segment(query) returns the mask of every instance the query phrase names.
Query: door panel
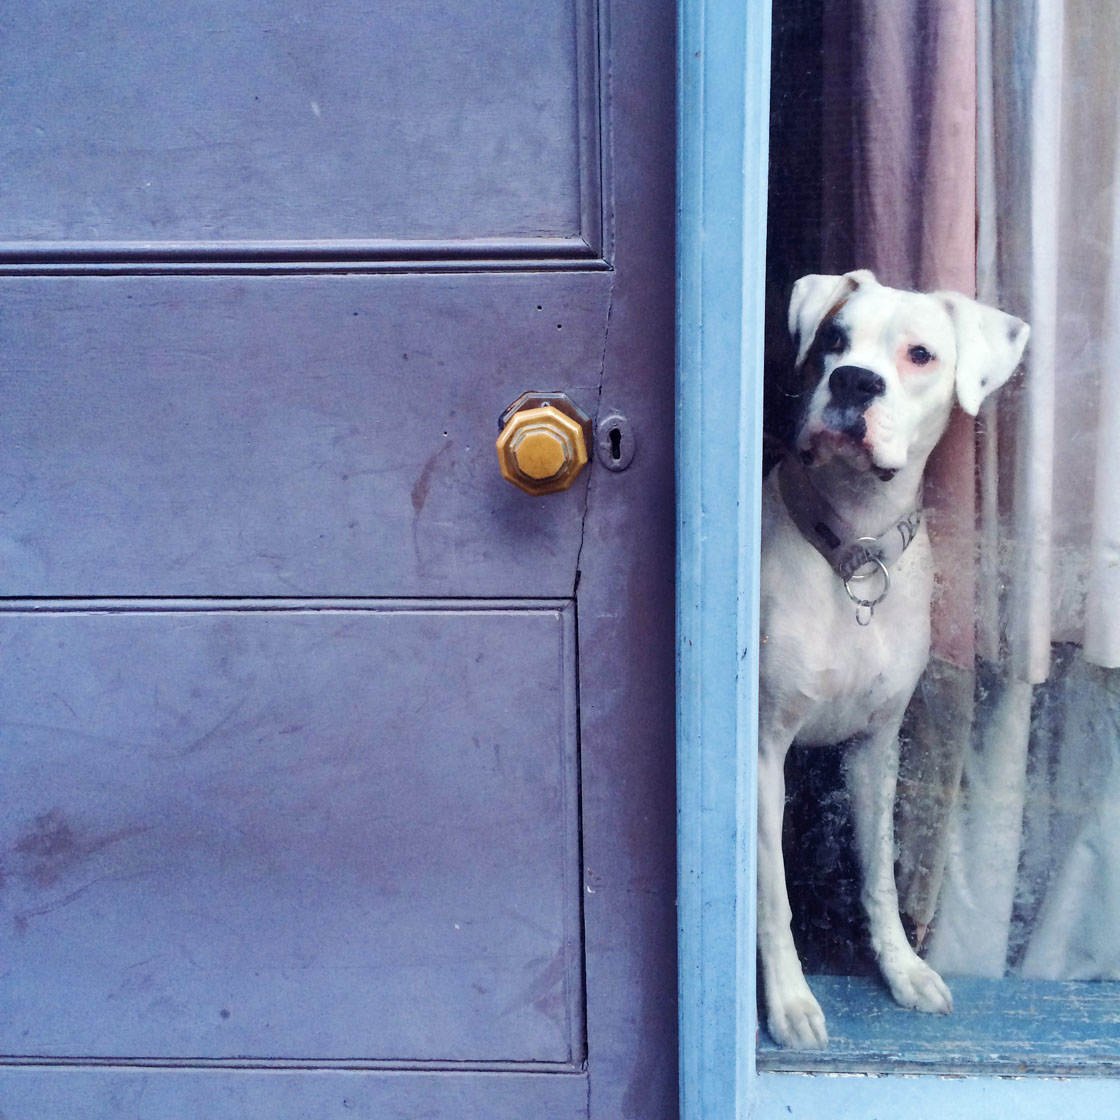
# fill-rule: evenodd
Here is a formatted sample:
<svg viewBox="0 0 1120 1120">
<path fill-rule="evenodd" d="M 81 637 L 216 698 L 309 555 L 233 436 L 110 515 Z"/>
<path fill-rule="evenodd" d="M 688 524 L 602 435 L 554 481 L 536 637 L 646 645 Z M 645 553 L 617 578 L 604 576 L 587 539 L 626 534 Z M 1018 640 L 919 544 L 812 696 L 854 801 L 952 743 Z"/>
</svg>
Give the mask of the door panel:
<svg viewBox="0 0 1120 1120">
<path fill-rule="evenodd" d="M 11 937 L 0 1049 L 15 1056 L 302 1060 L 578 1064 L 583 1052 L 573 614 L 570 604 L 464 610 L 446 601 L 428 606 L 367 602 L 361 610 L 323 604 L 156 611 L 125 605 L 4 612 L 0 698 L 8 756 L 20 759 L 5 782 L 9 811 L 0 823 Z M 63 683 L 59 665 L 75 669 Z"/>
<path fill-rule="evenodd" d="M 501 409 L 527 388 L 560 386 L 593 411 L 602 369 L 610 275 L 556 273 L 527 277 L 505 275 L 239 278 L 233 277 L 148 277 L 0 279 L 4 349 L 0 370 L 0 558 L 0 590 L 11 596 L 195 595 L 569 596 L 574 588 L 587 477 L 547 501 L 531 502 L 499 476 L 493 444 Z"/>
<path fill-rule="evenodd" d="M 266 0 L 251 5 L 205 0 L 153 5 L 146 0 L 93 4 L 79 0 L 39 0 L 9 7 L 0 44 L 0 68 L 5 75 L 5 117 L 0 162 L 8 172 L 0 218 L 0 238 L 33 243 L 530 238 L 574 238 L 581 233 L 583 162 L 596 162 L 583 148 L 593 135 L 581 127 L 581 109 L 594 101 L 595 68 L 587 0 L 489 0 L 483 4 L 447 4 L 442 0 L 372 3 L 367 0 Z"/>
</svg>

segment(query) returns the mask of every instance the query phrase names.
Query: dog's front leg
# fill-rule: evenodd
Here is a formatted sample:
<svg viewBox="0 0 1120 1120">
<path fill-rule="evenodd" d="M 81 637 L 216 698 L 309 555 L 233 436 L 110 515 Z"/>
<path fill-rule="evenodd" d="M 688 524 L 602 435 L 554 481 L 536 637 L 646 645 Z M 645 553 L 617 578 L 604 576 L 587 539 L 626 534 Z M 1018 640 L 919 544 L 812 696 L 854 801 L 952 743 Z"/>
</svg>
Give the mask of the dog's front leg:
<svg viewBox="0 0 1120 1120">
<path fill-rule="evenodd" d="M 949 1013 L 952 1009 L 951 993 L 939 975 L 917 956 L 911 947 L 900 918 L 894 867 L 895 859 L 893 816 L 897 782 L 899 716 L 861 740 L 851 743 L 845 753 L 845 774 L 851 805 L 862 876 L 862 901 L 868 917 L 872 943 L 883 975 L 896 1001 L 906 1007 L 926 1012 Z"/>
<path fill-rule="evenodd" d="M 784 763 L 792 735 L 764 731 L 760 737 L 758 785 L 758 945 L 767 1013 L 767 1026 L 772 1037 L 781 1046 L 802 1049 L 824 1048 L 828 1042 L 824 1016 L 804 977 L 793 939 L 782 848 L 782 827 L 785 797 Z"/>
</svg>

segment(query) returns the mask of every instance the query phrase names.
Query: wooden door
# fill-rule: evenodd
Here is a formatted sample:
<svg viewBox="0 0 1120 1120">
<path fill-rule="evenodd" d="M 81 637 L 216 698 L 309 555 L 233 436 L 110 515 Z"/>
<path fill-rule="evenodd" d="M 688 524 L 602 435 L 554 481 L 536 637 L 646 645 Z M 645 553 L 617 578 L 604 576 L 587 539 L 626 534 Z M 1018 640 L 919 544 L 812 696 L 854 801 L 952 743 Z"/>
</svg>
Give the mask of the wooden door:
<svg viewBox="0 0 1120 1120">
<path fill-rule="evenodd" d="M 4 14 L 0 212 L 0 1111 L 9 1120 L 63 1116 L 669 1117 L 676 1114 L 672 592 L 673 6 L 660 0 L 265 1 L 29 0 Z M 566 493 L 532 499 L 501 479 L 492 447 L 501 408 L 525 390 L 562 390 L 627 443 L 621 471 L 605 427 L 601 455 Z"/>
</svg>

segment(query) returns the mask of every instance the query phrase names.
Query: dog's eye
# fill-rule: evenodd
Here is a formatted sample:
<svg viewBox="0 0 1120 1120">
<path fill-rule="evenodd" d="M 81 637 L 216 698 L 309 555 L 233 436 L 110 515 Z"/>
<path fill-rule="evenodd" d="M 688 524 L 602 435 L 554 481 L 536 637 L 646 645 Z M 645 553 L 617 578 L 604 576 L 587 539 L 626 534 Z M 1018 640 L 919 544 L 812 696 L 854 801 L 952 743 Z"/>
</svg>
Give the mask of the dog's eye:
<svg viewBox="0 0 1120 1120">
<path fill-rule="evenodd" d="M 826 325 L 821 336 L 821 343 L 825 353 L 839 353 L 847 347 L 847 334 L 837 323 L 833 322 Z"/>
<path fill-rule="evenodd" d="M 934 360 L 934 356 L 926 347 L 919 345 L 909 347 L 908 356 L 913 365 L 924 366 Z"/>
</svg>

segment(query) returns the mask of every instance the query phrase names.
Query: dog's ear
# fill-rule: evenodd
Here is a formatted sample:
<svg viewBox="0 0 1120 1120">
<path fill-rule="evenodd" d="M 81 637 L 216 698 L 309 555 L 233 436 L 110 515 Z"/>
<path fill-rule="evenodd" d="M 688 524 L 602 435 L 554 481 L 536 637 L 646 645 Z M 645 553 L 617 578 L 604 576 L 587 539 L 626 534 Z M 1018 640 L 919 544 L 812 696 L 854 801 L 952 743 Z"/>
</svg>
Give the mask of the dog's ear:
<svg viewBox="0 0 1120 1120">
<path fill-rule="evenodd" d="M 876 279 L 869 270 L 857 270 L 841 275 L 806 275 L 794 283 L 789 309 L 788 327 L 797 349 L 796 367 L 800 367 L 805 360 L 817 331 L 826 315 L 845 300 L 848 295 L 862 285 L 876 284 Z"/>
<path fill-rule="evenodd" d="M 966 413 L 975 416 L 985 398 L 1008 380 L 1020 361 L 1030 333 L 1030 327 L 1017 317 L 977 302 L 957 292 L 937 293 L 949 314 L 955 328 L 957 347 L 956 390 L 958 401 Z"/>
</svg>

